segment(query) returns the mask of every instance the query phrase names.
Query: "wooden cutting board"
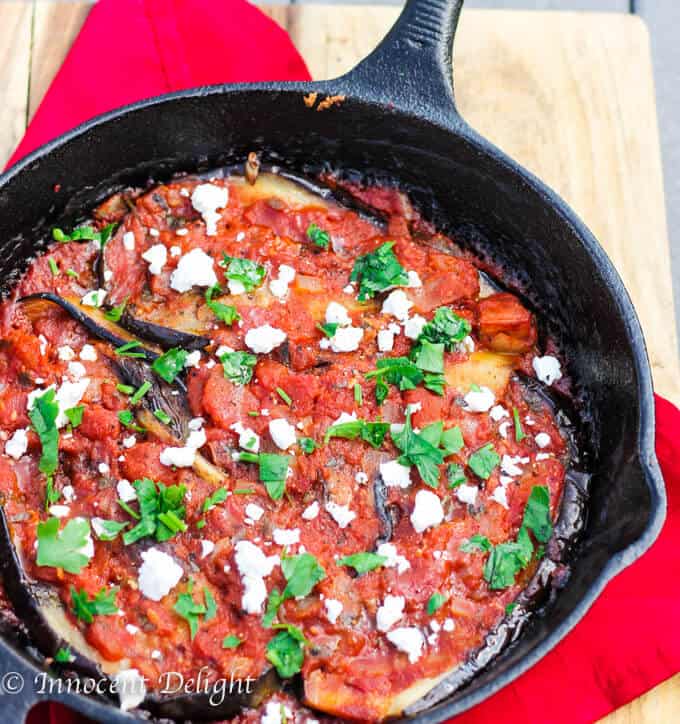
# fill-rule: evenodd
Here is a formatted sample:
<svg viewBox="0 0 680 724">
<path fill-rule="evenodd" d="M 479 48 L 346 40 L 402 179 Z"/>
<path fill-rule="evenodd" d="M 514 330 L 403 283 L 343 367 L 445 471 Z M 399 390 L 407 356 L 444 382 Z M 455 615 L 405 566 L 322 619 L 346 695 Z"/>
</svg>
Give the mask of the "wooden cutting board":
<svg viewBox="0 0 680 724">
<path fill-rule="evenodd" d="M 621 274 L 635 304 L 646 335 L 657 390 L 680 405 L 680 380 L 652 69 L 646 28 L 638 18 L 628 15 L 585 13 L 465 10 L 462 16 L 455 51 L 456 96 L 461 112 L 472 125 L 557 190 L 574 207 L 602 243 Z M 88 3 L 0 2 L 0 166 L 16 145 L 89 10 Z M 331 78 L 349 69 L 375 46 L 399 13 L 395 7 L 296 5 L 264 8 L 267 13 L 288 30 L 315 78 Z M 680 675 L 606 718 L 607 724 L 668 724 L 680 720 Z"/>
</svg>

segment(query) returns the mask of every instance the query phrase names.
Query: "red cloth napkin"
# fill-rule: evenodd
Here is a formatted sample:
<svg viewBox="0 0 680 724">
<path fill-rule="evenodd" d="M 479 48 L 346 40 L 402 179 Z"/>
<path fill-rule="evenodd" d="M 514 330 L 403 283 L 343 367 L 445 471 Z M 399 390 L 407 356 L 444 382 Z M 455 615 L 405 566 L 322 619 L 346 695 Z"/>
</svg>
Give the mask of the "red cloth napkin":
<svg viewBox="0 0 680 724">
<path fill-rule="evenodd" d="M 237 81 L 308 80 L 308 69 L 284 32 L 255 8 L 240 0 L 102 0 L 93 8 L 79 36 L 45 98 L 12 160 L 16 161 L 32 149 L 94 115 L 142 98 L 199 85 Z M 680 426 L 680 410 L 657 396 L 657 452 L 668 487 L 669 501 L 668 518 L 659 540 L 645 556 L 613 580 L 583 620 L 552 652 L 516 681 L 456 720 L 456 724 L 551 722 L 555 724 L 587 724 L 622 706 L 680 670 L 680 459 L 677 437 Z M 55 704 L 42 704 L 32 712 L 30 723 L 81 724 L 87 720 Z"/>
</svg>

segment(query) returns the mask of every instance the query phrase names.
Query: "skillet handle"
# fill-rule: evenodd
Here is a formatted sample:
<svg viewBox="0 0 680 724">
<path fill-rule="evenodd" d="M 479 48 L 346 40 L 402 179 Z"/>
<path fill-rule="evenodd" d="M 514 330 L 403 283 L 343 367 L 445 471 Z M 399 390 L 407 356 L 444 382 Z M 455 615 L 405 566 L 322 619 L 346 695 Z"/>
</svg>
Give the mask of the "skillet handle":
<svg viewBox="0 0 680 724">
<path fill-rule="evenodd" d="M 448 125 L 460 119 L 455 107 L 452 74 L 452 46 L 459 17 L 464 0 L 407 0 L 404 8 L 394 25 L 373 52 L 337 81 L 348 84 L 348 93 L 378 100 L 385 104 L 416 112 L 430 120 Z"/>
</svg>

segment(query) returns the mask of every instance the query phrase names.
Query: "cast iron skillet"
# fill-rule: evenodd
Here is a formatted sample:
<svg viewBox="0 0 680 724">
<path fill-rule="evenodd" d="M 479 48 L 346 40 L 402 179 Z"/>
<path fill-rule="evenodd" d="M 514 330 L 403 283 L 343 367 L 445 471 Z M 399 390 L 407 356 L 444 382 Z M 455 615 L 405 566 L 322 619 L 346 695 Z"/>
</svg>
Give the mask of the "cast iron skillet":
<svg viewBox="0 0 680 724">
<path fill-rule="evenodd" d="M 493 694 L 545 655 L 584 615 L 609 580 L 643 553 L 657 537 L 665 516 L 665 490 L 654 452 L 654 407 L 650 370 L 640 326 L 622 282 L 599 244 L 563 200 L 469 127 L 456 111 L 453 94 L 451 45 L 463 0 L 409 0 L 396 24 L 376 50 L 347 75 L 335 80 L 312 83 L 270 83 L 205 87 L 150 99 L 96 118 L 39 149 L 0 177 L 0 290 L 5 294 L 35 253 L 46 247 L 50 225 L 71 223 L 118 186 L 163 179 L 178 171 L 207 169 L 243 159 L 249 150 L 261 150 L 263 160 L 303 172 L 330 166 L 353 173 L 370 182 L 395 183 L 409 192 L 428 218 L 487 259 L 510 271 L 525 299 L 548 320 L 549 330 L 560 339 L 581 399 L 579 421 L 586 438 L 592 474 L 587 525 L 572 556 L 576 564 L 564 588 L 541 616 L 533 616 L 520 637 L 464 688 L 416 718 L 421 722 L 438 722 L 463 711 Z M 0 685 L 10 690 L 16 678 L 1 679 L 9 671 L 20 672 L 27 680 L 22 693 L 3 697 L 3 720 L 22 722 L 29 707 L 39 699 L 30 683 L 38 671 L 29 650 L 7 636 L 0 640 Z M 64 693 L 51 696 L 100 721 L 127 722 L 133 717 L 100 700 Z M 303 103 L 303 95 L 317 93 L 316 105 L 326 96 L 345 95 L 345 99 L 320 112 Z"/>
</svg>

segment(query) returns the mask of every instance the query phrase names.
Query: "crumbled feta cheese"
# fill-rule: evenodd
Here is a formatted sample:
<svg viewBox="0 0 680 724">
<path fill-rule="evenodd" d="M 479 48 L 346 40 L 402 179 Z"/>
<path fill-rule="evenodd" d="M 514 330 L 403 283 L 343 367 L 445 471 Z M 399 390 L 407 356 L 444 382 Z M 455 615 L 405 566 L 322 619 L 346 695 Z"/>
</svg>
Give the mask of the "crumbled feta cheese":
<svg viewBox="0 0 680 724">
<path fill-rule="evenodd" d="M 391 543 L 384 543 L 379 545 L 376 552 L 379 555 L 387 558 L 384 564 L 385 567 L 395 567 L 400 575 L 411 567 L 410 563 L 406 557 L 398 553 L 395 545 Z"/>
<path fill-rule="evenodd" d="M 149 228 L 148 231 L 151 236 L 157 238 L 160 236 L 160 233 L 157 229 L 153 228 Z"/>
<path fill-rule="evenodd" d="M 245 508 L 245 513 L 251 520 L 255 521 L 259 521 L 265 513 L 264 509 L 258 505 L 254 503 L 248 503 Z"/>
<path fill-rule="evenodd" d="M 386 635 L 389 641 L 399 650 L 407 654 L 410 663 L 414 663 L 419 659 L 422 654 L 422 650 L 425 644 L 425 640 L 419 629 L 414 627 L 401 627 L 388 632 Z"/>
<path fill-rule="evenodd" d="M 282 709 L 285 716 L 286 721 L 290 721 L 294 719 L 294 716 L 291 710 L 280 702 L 272 701 L 267 703 L 265 711 L 260 720 L 260 724 L 283 724 Z"/>
<path fill-rule="evenodd" d="M 331 350 L 336 353 L 349 352 L 357 350 L 364 334 L 363 328 L 348 326 L 350 327 L 342 327 L 338 328 L 332 338 L 329 339 L 325 338 L 321 340 L 320 345 L 323 349 L 329 346 Z M 326 342 L 326 345 L 321 345 L 321 342 Z"/>
<path fill-rule="evenodd" d="M 44 356 L 46 352 L 48 344 L 47 339 L 45 338 L 43 334 L 39 334 L 38 338 L 39 342 L 40 355 Z"/>
<path fill-rule="evenodd" d="M 368 476 L 365 472 L 361 471 L 360 471 L 355 474 L 355 481 L 359 484 L 364 484 L 368 482 Z"/>
<path fill-rule="evenodd" d="M 501 470 L 505 475 L 513 477 L 522 475 L 522 468 L 517 464 L 524 460 L 519 456 L 515 456 L 503 455 L 501 461 Z"/>
<path fill-rule="evenodd" d="M 423 285 L 418 273 L 412 270 L 407 271 L 408 279 L 408 288 L 421 288 Z"/>
<path fill-rule="evenodd" d="M 496 502 L 506 509 L 509 509 L 509 506 L 507 498 L 507 493 L 506 488 L 499 484 L 494 490 L 490 497 L 490 499 Z"/>
<path fill-rule="evenodd" d="M 562 379 L 562 373 L 560 363 L 558 359 L 549 355 L 541 357 L 534 357 L 532 361 L 532 365 L 538 379 L 545 384 L 549 386 L 554 382 Z"/>
<path fill-rule="evenodd" d="M 335 599 L 328 598 L 324 600 L 324 606 L 326 611 L 326 615 L 328 619 L 331 624 L 335 624 L 337 620 L 343 609 L 343 606 L 341 602 Z"/>
<path fill-rule="evenodd" d="M 332 501 L 328 501 L 325 506 L 327 511 L 336 522 L 341 529 L 346 528 L 356 517 L 356 513 L 350 510 L 349 505 L 343 506 Z"/>
<path fill-rule="evenodd" d="M 534 439 L 539 448 L 545 448 L 552 442 L 549 434 L 541 432 L 536 435 Z"/>
<path fill-rule="evenodd" d="M 338 324 L 341 326 L 349 326 L 353 323 L 350 317 L 349 317 L 347 309 L 342 305 L 334 301 L 331 301 L 326 308 L 325 317 L 326 324 Z"/>
<path fill-rule="evenodd" d="M 98 464 L 98 470 L 101 475 L 108 475 L 110 472 L 110 467 L 107 463 L 103 462 Z"/>
<path fill-rule="evenodd" d="M 310 505 L 306 507 L 302 514 L 302 518 L 306 520 L 313 520 L 318 516 L 320 509 L 319 503 L 317 501 L 313 501 Z"/>
<path fill-rule="evenodd" d="M 286 546 L 297 544 L 300 540 L 300 529 L 274 529 L 273 534 L 273 540 L 277 545 Z"/>
<path fill-rule="evenodd" d="M 141 258 L 150 263 L 149 264 L 149 272 L 153 275 L 161 275 L 163 266 L 167 263 L 167 250 L 164 244 L 159 243 L 152 246 L 143 253 Z"/>
<path fill-rule="evenodd" d="M 124 248 L 129 251 L 133 251 L 135 247 L 135 237 L 133 232 L 128 231 L 123 234 L 122 240 Z"/>
<path fill-rule="evenodd" d="M 183 227 L 176 230 L 176 235 L 181 237 L 186 236 L 187 236 L 189 232 L 189 228 Z"/>
<path fill-rule="evenodd" d="M 125 669 L 117 672 L 113 677 L 114 686 L 113 691 L 118 695 L 121 710 L 127 711 L 140 705 L 146 696 L 146 685 L 144 676 L 140 674 L 137 669 Z"/>
<path fill-rule="evenodd" d="M 117 493 L 119 498 L 124 502 L 129 502 L 135 500 L 137 497 L 135 489 L 129 481 L 125 479 L 120 479 L 117 484 Z"/>
<path fill-rule="evenodd" d="M 220 358 L 221 357 L 225 354 L 234 352 L 233 348 L 230 347 L 226 345 L 220 345 L 217 349 L 215 353 L 216 357 Z"/>
<path fill-rule="evenodd" d="M 201 549 L 201 559 L 205 558 L 213 552 L 215 545 L 213 541 L 205 539 L 200 539 Z"/>
<path fill-rule="evenodd" d="M 268 427 L 270 435 L 273 441 L 280 449 L 285 450 L 295 444 L 297 439 L 296 434 L 295 427 L 286 420 L 282 418 L 279 418 L 270 420 Z"/>
<path fill-rule="evenodd" d="M 207 439 L 206 432 L 202 429 L 197 430 L 191 430 L 185 442 L 185 447 L 196 450 L 200 449 L 206 443 Z"/>
<path fill-rule="evenodd" d="M 239 435 L 239 439 L 238 443 L 241 448 L 254 453 L 259 452 L 260 446 L 260 437 L 251 429 L 246 427 L 240 422 L 236 422 L 231 425 L 229 429 L 233 430 Z"/>
<path fill-rule="evenodd" d="M 295 279 L 296 273 L 295 269 L 287 265 L 283 264 L 279 267 L 278 274 L 278 278 L 270 280 L 269 286 L 271 293 L 280 300 L 284 300 L 288 292 L 289 284 Z"/>
<path fill-rule="evenodd" d="M 106 290 L 102 289 L 98 289 L 86 293 L 81 299 L 81 304 L 85 306 L 96 307 L 100 307 L 103 303 L 105 299 L 107 294 Z"/>
<path fill-rule="evenodd" d="M 267 596 L 267 590 L 264 581 L 264 577 L 269 575 L 280 560 L 278 556 L 266 556 L 258 546 L 248 540 L 240 540 L 235 547 L 235 562 L 241 576 L 243 588 L 241 603 L 242 607 L 246 613 L 257 614 L 261 613 L 263 604 Z"/>
<path fill-rule="evenodd" d="M 410 517 L 411 522 L 416 532 L 421 533 L 430 527 L 433 527 L 440 524 L 444 518 L 444 514 L 440 498 L 433 492 L 426 490 L 419 490 L 416 495 L 414 509 Z"/>
<path fill-rule="evenodd" d="M 466 484 L 458 485 L 455 490 L 457 499 L 465 504 L 474 505 L 476 501 L 477 495 L 479 490 L 477 486 Z"/>
<path fill-rule="evenodd" d="M 213 236 L 217 234 L 217 221 L 222 217 L 216 210 L 226 208 L 229 198 L 229 192 L 227 186 L 218 186 L 211 184 L 201 184 L 196 186 L 190 199 L 195 210 L 199 212 L 202 216 L 206 225 L 206 235 Z"/>
<path fill-rule="evenodd" d="M 63 361 L 70 361 L 74 359 L 76 355 L 74 350 L 68 345 L 64 345 L 57 348 L 57 354 L 59 359 Z"/>
<path fill-rule="evenodd" d="M 66 502 L 71 502 L 76 499 L 75 491 L 72 485 L 65 485 L 62 490 L 62 494 Z"/>
<path fill-rule="evenodd" d="M 256 353 L 261 354 L 265 354 L 270 352 L 284 342 L 287 337 L 286 333 L 279 329 L 275 328 L 268 324 L 250 329 L 246 334 L 245 339 L 246 346 Z"/>
<path fill-rule="evenodd" d="M 16 460 L 17 460 L 23 456 L 27 450 L 28 444 L 27 432 L 29 428 L 25 428 L 16 430 L 13 435 L 9 438 L 5 444 L 5 453 Z"/>
<path fill-rule="evenodd" d="M 200 350 L 194 350 L 187 355 L 184 366 L 186 368 L 195 368 L 199 367 L 200 362 L 201 358 L 201 354 Z"/>
<path fill-rule="evenodd" d="M 172 245 L 169 250 L 171 258 L 176 258 L 182 255 L 182 251 L 181 247 L 176 245 Z"/>
<path fill-rule="evenodd" d="M 74 382 L 64 381 L 56 392 L 55 399 L 59 405 L 59 413 L 55 422 L 58 428 L 65 426 L 69 421 L 65 414 L 65 410 L 75 407 L 81 400 L 91 380 L 84 378 Z"/>
<path fill-rule="evenodd" d="M 76 381 L 82 379 L 86 374 L 86 369 L 82 363 L 78 361 L 73 361 L 68 363 L 68 374 Z"/>
<path fill-rule="evenodd" d="M 551 458 L 551 454 L 547 453 L 538 453 L 536 456 L 536 461 L 540 461 L 545 460 Z"/>
<path fill-rule="evenodd" d="M 487 387 L 483 386 L 476 390 L 472 390 L 464 396 L 465 408 L 466 411 L 479 413 L 488 411 L 494 405 L 495 399 L 494 392 Z"/>
<path fill-rule="evenodd" d="M 384 314 L 390 314 L 400 321 L 405 323 L 408 319 L 408 313 L 413 304 L 408 298 L 403 290 L 398 289 L 391 292 L 383 302 L 381 312 Z"/>
<path fill-rule="evenodd" d="M 171 288 L 181 293 L 189 291 L 194 286 L 211 287 L 217 284 L 217 277 L 215 273 L 213 259 L 200 248 L 195 248 L 181 257 L 176 268 L 172 273 L 170 280 Z"/>
<path fill-rule="evenodd" d="M 402 596 L 397 596 L 387 595 L 384 600 L 383 604 L 377 609 L 376 616 L 376 623 L 378 630 L 385 632 L 389 630 L 403 616 L 405 604 L 405 598 Z"/>
<path fill-rule="evenodd" d="M 79 355 L 80 359 L 84 361 L 97 361 L 97 354 L 96 350 L 93 346 L 89 344 L 85 344 L 82 348 Z"/>
<path fill-rule="evenodd" d="M 406 404 L 405 413 L 407 415 L 412 415 L 422 410 L 422 402 L 417 402 L 413 403 Z"/>
<path fill-rule="evenodd" d="M 242 295 L 246 292 L 246 288 L 242 281 L 234 279 L 228 279 L 227 284 L 229 291 L 232 296 Z"/>
<path fill-rule="evenodd" d="M 70 512 L 70 507 L 66 505 L 52 505 L 49 509 L 49 513 L 53 516 L 59 518 L 63 518 L 68 516 Z"/>
<path fill-rule="evenodd" d="M 343 292 L 346 294 L 353 295 L 355 291 L 355 287 L 354 286 L 351 282 L 343 288 Z"/>
<path fill-rule="evenodd" d="M 394 342 L 394 333 L 389 330 L 380 330 L 377 336 L 378 350 L 382 352 L 392 351 Z"/>
<path fill-rule="evenodd" d="M 187 447 L 166 447 L 161 451 L 159 456 L 161 464 L 171 467 L 190 467 L 194 464 L 196 453 L 196 449 Z"/>
<path fill-rule="evenodd" d="M 508 411 L 501 405 L 495 405 L 490 410 L 489 414 L 492 420 L 497 422 L 505 417 L 509 417 Z"/>
<path fill-rule="evenodd" d="M 453 619 L 451 618 L 447 618 L 444 622 L 442 627 L 444 631 L 449 632 L 453 631 L 455 627 L 455 623 Z"/>
<path fill-rule="evenodd" d="M 505 439 L 507 438 L 508 430 L 511 424 L 509 421 L 507 421 L 500 424 L 498 429 L 501 436 Z"/>
<path fill-rule="evenodd" d="M 137 441 L 135 435 L 131 435 L 126 437 L 122 440 L 123 447 L 127 448 L 131 448 L 135 445 Z"/>
<path fill-rule="evenodd" d="M 182 567 L 169 555 L 156 547 L 152 547 L 141 553 L 143 562 L 139 570 L 138 582 L 139 590 L 145 597 L 158 602 L 175 587 L 182 577 L 184 572 Z"/>
<path fill-rule="evenodd" d="M 407 338 L 416 340 L 421 335 L 423 328 L 427 323 L 427 320 L 423 317 L 417 314 L 412 317 L 405 320 L 404 323 L 404 333 Z"/>
<path fill-rule="evenodd" d="M 132 624 L 126 624 L 125 628 L 126 628 L 127 632 L 131 634 L 131 635 L 135 635 L 139 632 L 140 628 Z"/>
<path fill-rule="evenodd" d="M 340 425 L 345 423 L 352 422 L 357 420 L 357 416 L 356 412 L 348 413 L 343 411 L 335 421 L 333 421 L 332 426 Z"/>
<path fill-rule="evenodd" d="M 386 487 L 393 487 L 406 488 L 411 485 L 410 471 L 410 467 L 402 465 L 395 459 L 385 463 L 381 463 L 379 467 L 383 482 Z"/>
</svg>

